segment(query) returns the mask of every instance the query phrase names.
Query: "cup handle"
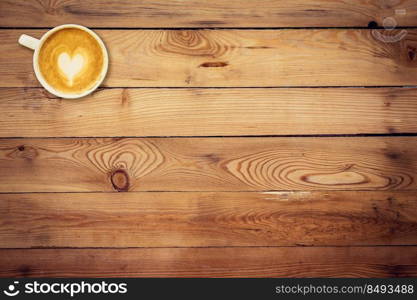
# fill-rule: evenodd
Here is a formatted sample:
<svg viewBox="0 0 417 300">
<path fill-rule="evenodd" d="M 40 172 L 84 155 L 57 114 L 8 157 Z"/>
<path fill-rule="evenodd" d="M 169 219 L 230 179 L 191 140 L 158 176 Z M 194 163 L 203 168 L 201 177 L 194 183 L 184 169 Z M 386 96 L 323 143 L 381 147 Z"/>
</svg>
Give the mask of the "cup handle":
<svg viewBox="0 0 417 300">
<path fill-rule="evenodd" d="M 24 46 L 33 50 L 35 50 L 38 46 L 40 42 L 40 40 L 32 37 L 25 34 L 23 34 L 18 38 L 20 39 L 18 41 L 20 45 Z"/>
</svg>

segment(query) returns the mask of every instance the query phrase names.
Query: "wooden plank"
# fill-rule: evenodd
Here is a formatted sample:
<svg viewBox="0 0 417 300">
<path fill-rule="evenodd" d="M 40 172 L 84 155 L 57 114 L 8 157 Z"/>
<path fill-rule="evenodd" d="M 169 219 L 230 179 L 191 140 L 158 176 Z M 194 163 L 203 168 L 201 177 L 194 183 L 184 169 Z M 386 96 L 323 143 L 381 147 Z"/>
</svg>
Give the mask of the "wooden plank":
<svg viewBox="0 0 417 300">
<path fill-rule="evenodd" d="M 2 88 L 0 92 L 0 109 L 2 116 L 0 123 L 0 136 L 8 137 L 123 136 L 205 136 L 251 135 L 339 134 L 417 132 L 417 89 L 405 88 L 354 89 L 350 88 L 324 89 L 160 89 L 104 89 L 80 101 L 62 101 L 49 95 L 42 89 Z"/>
<path fill-rule="evenodd" d="M 26 194 L 0 194 L 0 218 L 3 224 L 0 228 L 0 248 L 62 247 L 193 247 L 232 246 L 289 246 L 306 245 L 310 246 L 353 245 L 417 245 L 417 197 L 414 191 L 401 192 L 267 192 L 263 193 L 247 192 L 223 193 L 183 192 L 146 193 Z"/>
<path fill-rule="evenodd" d="M 319 30 L 98 30 L 97 33 L 104 39 L 110 54 L 110 69 L 104 85 L 111 87 L 243 87 L 298 86 L 350 86 L 417 85 L 417 30 L 408 29 L 408 33 L 402 41 L 391 43 L 379 40 L 374 31 L 365 29 L 323 29 Z M 0 49 L 0 87 L 22 87 L 39 86 L 32 69 L 32 52 L 16 43 L 20 34 L 27 33 L 39 38 L 46 30 L 21 30 L 0 30 L 2 45 Z M 390 32 L 379 30 L 381 34 L 398 34 L 395 30 Z"/>
<path fill-rule="evenodd" d="M 9 139 L 0 141 L 0 192 L 40 192 L 101 191 L 231 191 L 253 190 L 257 191 L 284 190 L 412 190 L 417 188 L 417 138 L 413 137 L 304 138 L 193 138 L 91 139 L 68 138 L 62 139 Z"/>
<path fill-rule="evenodd" d="M 235 0 L 224 1 L 220 0 L 201 0 L 139 1 L 127 0 L 117 1 L 111 0 L 89 1 L 79 1 L 71 0 L 67 1 L 4 0 L 0 1 L 0 27 L 28 27 L 35 26 L 48 27 L 68 23 L 75 23 L 93 27 L 139 27 L 143 28 L 198 27 L 300 27 L 367 26 L 369 22 L 375 21 L 382 25 L 385 17 L 394 17 L 400 26 L 416 26 L 417 8 L 416 2 L 412 0 L 398 1 L 366 1 L 349 0 L 345 1 L 307 0 L 278 1 L 274 0 L 249 1 Z"/>
<path fill-rule="evenodd" d="M 242 248 L 162 248 L 116 249 L 22 249 L 0 250 L 0 277 L 417 277 L 417 247 L 298 247 L 260 248 L 256 247 Z"/>
</svg>

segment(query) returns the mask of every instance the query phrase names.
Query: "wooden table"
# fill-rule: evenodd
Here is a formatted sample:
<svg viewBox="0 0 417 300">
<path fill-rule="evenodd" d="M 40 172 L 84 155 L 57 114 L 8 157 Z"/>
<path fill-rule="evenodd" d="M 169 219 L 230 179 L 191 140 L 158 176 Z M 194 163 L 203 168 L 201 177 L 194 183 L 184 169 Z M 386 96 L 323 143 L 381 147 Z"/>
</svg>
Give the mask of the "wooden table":
<svg viewBox="0 0 417 300">
<path fill-rule="evenodd" d="M 400 277 L 417 275 L 417 1 L 297 0 L 290 1 L 266 0 L 75 1 L 0 0 L 0 276 L 73 276 L 280 277 Z M 39 37 L 50 28 L 65 23 L 75 23 L 91 27 L 104 39 L 110 54 L 110 71 L 101 89 L 82 100 L 61 100 L 49 94 L 38 85 L 32 69 L 32 52 L 16 44 L 19 35 L 24 33 Z M 402 27 L 391 30 L 378 27 L 393 21 Z"/>
</svg>

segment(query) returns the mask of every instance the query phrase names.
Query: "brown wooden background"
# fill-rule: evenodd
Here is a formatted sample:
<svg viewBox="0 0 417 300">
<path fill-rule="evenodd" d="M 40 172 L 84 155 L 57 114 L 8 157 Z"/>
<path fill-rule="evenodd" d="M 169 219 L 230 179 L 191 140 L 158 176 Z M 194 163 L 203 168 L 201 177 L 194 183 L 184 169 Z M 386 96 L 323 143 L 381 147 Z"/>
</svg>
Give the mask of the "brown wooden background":
<svg viewBox="0 0 417 300">
<path fill-rule="evenodd" d="M 271 0 L 77 1 L 0 0 L 0 276 L 140 276 L 261 277 L 274 276 L 297 277 L 392 277 L 417 276 L 417 0 L 301 0 L 287 1 Z M 65 23 L 76 23 L 95 29 L 105 42 L 110 54 L 110 70 L 102 88 L 90 96 L 79 100 L 61 100 L 45 92 L 36 81 L 32 68 L 32 52 L 16 44 L 22 32 L 39 38 L 50 28 Z M 394 36 L 407 29 L 406 38 L 393 43 L 382 42 L 376 35 Z M 400 26 L 390 31 L 381 27 L 389 16 Z"/>
</svg>

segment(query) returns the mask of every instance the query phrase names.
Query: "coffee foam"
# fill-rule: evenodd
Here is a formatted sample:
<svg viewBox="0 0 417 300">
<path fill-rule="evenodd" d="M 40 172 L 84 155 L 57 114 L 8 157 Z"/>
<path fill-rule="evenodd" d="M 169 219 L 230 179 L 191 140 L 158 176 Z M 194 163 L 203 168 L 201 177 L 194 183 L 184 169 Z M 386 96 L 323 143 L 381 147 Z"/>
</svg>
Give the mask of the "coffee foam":
<svg viewBox="0 0 417 300">
<path fill-rule="evenodd" d="M 53 88 L 58 91 L 68 94 L 76 94 L 84 92 L 90 89 L 99 79 L 104 66 L 104 61 L 103 50 L 97 40 L 86 31 L 76 28 L 64 28 L 54 33 L 48 37 L 41 47 L 38 60 L 39 69 L 46 82 Z"/>
</svg>

